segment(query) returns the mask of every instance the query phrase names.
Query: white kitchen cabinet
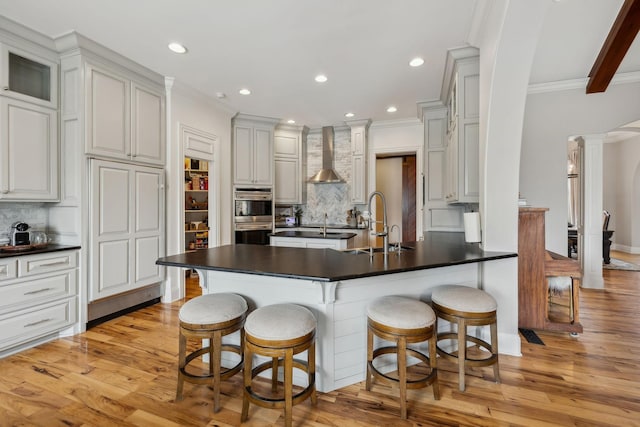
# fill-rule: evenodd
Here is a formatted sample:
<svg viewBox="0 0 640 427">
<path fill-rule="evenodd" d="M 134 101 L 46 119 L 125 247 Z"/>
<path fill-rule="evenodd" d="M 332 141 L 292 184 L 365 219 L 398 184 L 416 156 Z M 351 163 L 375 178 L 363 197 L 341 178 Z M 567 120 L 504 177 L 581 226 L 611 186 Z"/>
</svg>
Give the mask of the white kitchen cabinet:
<svg viewBox="0 0 640 427">
<path fill-rule="evenodd" d="M 5 271 L 4 277 L 0 282 L 0 357 L 13 353 L 57 337 L 59 332 L 74 325 L 78 318 L 78 250 L 64 250 L 40 254 L 24 255 L 0 259 L 0 272 Z"/>
<path fill-rule="evenodd" d="M 158 90 L 150 88 L 137 82 L 132 78 L 93 64 L 87 63 L 85 68 L 86 88 L 86 145 L 85 150 L 87 154 L 156 165 L 164 165 L 165 141 L 164 95 Z"/>
<path fill-rule="evenodd" d="M 58 157 L 57 114 L 55 110 L 35 104 L 8 97 L 0 97 L 0 201 L 56 201 L 59 195 L 58 186 Z"/>
<path fill-rule="evenodd" d="M 478 203 L 479 199 L 479 58 L 477 48 L 462 48 L 449 51 L 445 76 L 449 76 L 448 83 L 446 104 L 448 109 L 448 129 L 446 154 L 447 164 L 445 200 L 449 203 Z"/>
<path fill-rule="evenodd" d="M 240 185 L 273 186 L 273 140 L 274 128 L 278 120 L 274 119 L 245 115 L 235 115 L 233 122 L 234 164 L 234 185 Z"/>
<path fill-rule="evenodd" d="M 103 298 L 157 283 L 163 280 L 162 271 L 155 263 L 156 259 L 164 255 L 164 196 L 163 173 L 162 169 L 98 160 L 91 160 L 91 192 L 93 201 L 90 205 L 90 274 L 91 282 L 89 300 L 93 301 Z"/>
<path fill-rule="evenodd" d="M 55 52 L 49 52 L 46 58 L 44 54 L 39 54 L 5 43 L 0 43 L 0 87 L 2 87 L 1 95 L 28 102 L 53 109 L 58 109 L 58 65 L 55 59 Z"/>
<path fill-rule="evenodd" d="M 357 121 L 348 121 L 347 123 L 351 128 L 351 191 L 350 202 L 356 204 L 365 204 L 368 202 L 367 197 L 368 193 L 367 184 L 367 157 L 368 153 L 367 148 L 368 130 L 371 120 L 359 120 Z"/>
<path fill-rule="evenodd" d="M 296 127 L 281 125 L 275 130 L 274 139 L 274 161 L 275 173 L 274 196 L 275 203 L 280 204 L 306 204 L 306 153 L 307 135 L 309 130 L 306 126 L 300 127 Z"/>
</svg>

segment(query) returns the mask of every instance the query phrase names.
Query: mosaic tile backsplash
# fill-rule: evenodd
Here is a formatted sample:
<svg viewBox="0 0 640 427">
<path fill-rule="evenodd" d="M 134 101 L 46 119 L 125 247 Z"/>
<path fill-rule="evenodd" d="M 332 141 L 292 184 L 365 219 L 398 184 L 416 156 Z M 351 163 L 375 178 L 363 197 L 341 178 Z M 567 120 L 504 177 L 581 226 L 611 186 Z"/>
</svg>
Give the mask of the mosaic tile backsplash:
<svg viewBox="0 0 640 427">
<path fill-rule="evenodd" d="M 44 204 L 34 203 L 8 203 L 2 202 L 0 205 L 0 244 L 7 244 L 10 228 L 13 223 L 20 221 L 27 223 L 30 227 L 30 231 L 47 231 L 47 209 Z"/>
</svg>

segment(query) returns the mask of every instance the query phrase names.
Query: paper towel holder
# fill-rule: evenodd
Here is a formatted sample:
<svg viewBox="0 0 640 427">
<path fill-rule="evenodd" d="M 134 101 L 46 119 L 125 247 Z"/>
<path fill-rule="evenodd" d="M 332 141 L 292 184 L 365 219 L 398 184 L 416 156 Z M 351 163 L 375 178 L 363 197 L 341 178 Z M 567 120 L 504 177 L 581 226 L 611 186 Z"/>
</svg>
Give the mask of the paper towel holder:
<svg viewBox="0 0 640 427">
<path fill-rule="evenodd" d="M 470 243 L 477 243 L 481 242 L 481 237 L 480 212 L 466 212 L 463 214 L 464 222 L 465 242 Z"/>
</svg>

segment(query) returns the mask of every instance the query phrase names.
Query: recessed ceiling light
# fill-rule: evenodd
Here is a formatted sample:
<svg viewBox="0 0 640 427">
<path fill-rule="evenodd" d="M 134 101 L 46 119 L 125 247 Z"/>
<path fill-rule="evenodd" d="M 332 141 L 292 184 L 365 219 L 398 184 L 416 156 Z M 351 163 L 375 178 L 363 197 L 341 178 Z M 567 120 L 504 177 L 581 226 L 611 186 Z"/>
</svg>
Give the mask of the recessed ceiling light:
<svg viewBox="0 0 640 427">
<path fill-rule="evenodd" d="M 290 119 L 286 122 L 289 124 L 294 124 L 296 123 L 295 120 L 291 119 Z"/>
<path fill-rule="evenodd" d="M 393 113 L 397 111 L 397 108 L 394 106 L 389 106 L 386 111 L 390 113 Z"/>
<path fill-rule="evenodd" d="M 315 76 L 315 81 L 321 83 L 323 83 L 327 81 L 328 80 L 326 76 L 322 74 Z"/>
<path fill-rule="evenodd" d="M 351 112 L 347 112 L 349 113 L 345 113 L 345 117 L 350 118 L 355 116 L 355 114 Z"/>
<path fill-rule="evenodd" d="M 187 48 L 181 44 L 176 42 L 173 42 L 168 45 L 168 48 L 175 53 L 183 54 L 187 52 Z"/>
<path fill-rule="evenodd" d="M 417 58 L 413 58 L 409 63 L 409 65 L 413 67 L 417 67 L 423 65 L 425 60 L 419 57 L 415 57 Z"/>
<path fill-rule="evenodd" d="M 247 95 L 251 94 L 251 91 L 249 89 L 243 88 L 239 90 L 239 93 L 242 95 Z"/>
</svg>

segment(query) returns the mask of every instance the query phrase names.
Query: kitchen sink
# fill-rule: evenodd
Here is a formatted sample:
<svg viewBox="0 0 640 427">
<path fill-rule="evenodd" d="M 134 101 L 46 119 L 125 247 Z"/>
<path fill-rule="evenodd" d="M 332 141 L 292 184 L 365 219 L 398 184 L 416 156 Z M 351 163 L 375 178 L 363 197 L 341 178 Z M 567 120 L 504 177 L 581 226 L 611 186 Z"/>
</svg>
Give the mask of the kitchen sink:
<svg viewBox="0 0 640 427">
<path fill-rule="evenodd" d="M 383 247 L 372 247 L 374 248 L 366 247 L 359 248 L 354 248 L 342 250 L 339 251 L 348 254 L 356 255 L 361 254 L 370 254 L 371 252 L 376 253 L 383 253 Z M 394 243 L 393 245 L 389 245 L 389 253 L 397 253 L 397 247 Z M 401 245 L 401 251 L 411 251 L 415 249 L 413 247 Z"/>
</svg>

